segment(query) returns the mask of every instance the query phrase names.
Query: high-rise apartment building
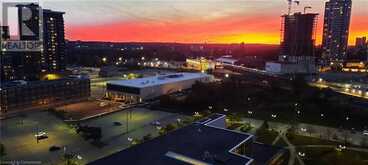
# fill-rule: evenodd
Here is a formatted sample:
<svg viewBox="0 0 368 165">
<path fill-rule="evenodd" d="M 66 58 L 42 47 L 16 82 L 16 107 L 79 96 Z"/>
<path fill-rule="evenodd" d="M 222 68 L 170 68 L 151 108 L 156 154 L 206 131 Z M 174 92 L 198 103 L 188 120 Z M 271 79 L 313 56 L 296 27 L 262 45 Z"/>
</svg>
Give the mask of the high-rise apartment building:
<svg viewBox="0 0 368 165">
<path fill-rule="evenodd" d="M 65 46 L 64 27 L 63 12 L 59 12 L 48 10 L 42 10 L 42 17 L 35 17 L 38 18 L 42 18 L 42 34 L 39 35 L 37 30 L 34 31 L 38 34 L 32 35 L 28 35 L 19 28 L 19 40 L 39 40 L 41 35 L 43 43 L 43 47 L 42 51 L 1 51 L 2 54 L 1 59 L 1 81 L 22 80 L 39 80 L 44 75 L 51 73 L 57 73 L 65 70 Z M 39 13 L 39 6 L 35 4 L 31 4 L 27 5 L 19 5 L 16 7 L 21 8 L 26 6 L 32 10 L 32 13 Z M 35 26 L 40 26 L 39 21 L 31 19 L 30 21 L 26 22 L 27 26 L 37 29 Z M 2 35 L 2 40 L 8 40 L 6 39 L 14 40 L 10 37 L 4 38 L 10 35 Z M 18 16 L 21 17 L 23 12 L 21 9 L 18 9 Z M 3 31 L 8 32 L 9 28 L 3 27 Z M 18 20 L 20 25 L 22 20 Z"/>
<path fill-rule="evenodd" d="M 49 10 L 43 10 L 43 16 L 44 32 L 43 36 L 44 40 L 44 49 L 43 53 L 41 57 L 41 73 L 55 73 L 65 70 L 65 44 L 64 25 L 64 21 L 63 16 L 64 12 L 60 12 Z"/>
<path fill-rule="evenodd" d="M 346 59 L 347 53 L 349 30 L 351 14 L 352 0 L 331 0 L 325 3 L 325 11 L 323 31 L 323 40 L 322 42 L 323 54 L 322 56 L 325 61 L 341 61 Z"/>
</svg>

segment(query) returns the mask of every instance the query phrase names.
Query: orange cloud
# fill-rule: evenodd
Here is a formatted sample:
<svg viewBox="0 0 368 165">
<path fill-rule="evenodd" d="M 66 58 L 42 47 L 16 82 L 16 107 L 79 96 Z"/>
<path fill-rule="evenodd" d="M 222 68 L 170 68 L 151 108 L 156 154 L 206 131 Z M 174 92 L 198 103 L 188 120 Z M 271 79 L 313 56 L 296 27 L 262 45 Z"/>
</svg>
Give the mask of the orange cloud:
<svg viewBox="0 0 368 165">
<path fill-rule="evenodd" d="M 252 43 L 279 44 L 280 40 L 281 17 L 269 14 L 271 15 L 243 16 L 233 16 L 221 19 L 209 21 L 197 21 L 177 22 L 173 21 L 169 22 L 140 22 L 136 21 L 128 22 L 119 22 L 102 25 L 68 26 L 66 28 L 66 34 L 68 39 L 75 40 L 114 41 L 119 42 L 128 42 L 132 41 L 137 42 L 171 42 L 194 43 L 201 43 L 205 42 L 212 43 L 241 43 L 239 42 Z M 355 42 L 355 38 L 359 36 L 368 36 L 368 22 L 367 15 L 356 15 L 352 20 L 350 31 L 349 44 L 353 45 Z M 323 19 L 319 18 L 317 34 L 317 44 L 321 44 L 321 37 Z"/>
</svg>

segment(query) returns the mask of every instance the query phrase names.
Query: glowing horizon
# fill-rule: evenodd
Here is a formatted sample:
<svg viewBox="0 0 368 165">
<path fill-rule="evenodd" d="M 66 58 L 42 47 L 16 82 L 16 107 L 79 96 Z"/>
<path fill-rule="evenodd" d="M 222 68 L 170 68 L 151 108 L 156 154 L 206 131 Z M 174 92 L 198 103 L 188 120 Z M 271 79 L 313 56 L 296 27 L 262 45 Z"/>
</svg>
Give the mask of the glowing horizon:
<svg viewBox="0 0 368 165">
<path fill-rule="evenodd" d="M 287 7 L 286 0 L 133 0 L 110 0 L 106 1 L 98 0 L 80 0 L 76 1 L 66 0 L 45 0 L 45 7 L 55 10 L 65 11 L 65 22 L 66 38 L 70 40 L 100 41 L 123 42 L 166 42 L 189 43 L 241 43 L 280 44 L 281 14 L 286 13 Z M 368 36 L 368 10 L 368 1 L 364 0 L 354 0 L 353 4 L 349 40 L 349 45 L 355 45 L 355 37 Z M 313 1 L 302 1 L 300 6 L 294 6 L 294 11 L 302 11 L 304 6 L 311 6 L 314 8 L 308 12 L 319 13 L 316 40 L 317 45 L 321 43 L 324 8 L 324 1 L 317 0 Z"/>
</svg>

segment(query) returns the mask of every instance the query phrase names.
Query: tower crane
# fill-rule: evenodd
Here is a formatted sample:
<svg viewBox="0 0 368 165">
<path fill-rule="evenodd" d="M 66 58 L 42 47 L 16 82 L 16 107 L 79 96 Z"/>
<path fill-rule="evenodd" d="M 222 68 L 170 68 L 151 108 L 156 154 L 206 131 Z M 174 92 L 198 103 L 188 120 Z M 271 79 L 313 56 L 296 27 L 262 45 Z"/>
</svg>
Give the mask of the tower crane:
<svg viewBox="0 0 368 165">
<path fill-rule="evenodd" d="M 308 9 L 312 9 L 312 7 L 310 6 L 305 6 L 304 9 L 304 14 L 306 14 L 306 10 Z"/>
<path fill-rule="evenodd" d="M 295 3 L 297 5 L 301 4 L 300 3 L 300 1 L 298 0 L 287 0 L 288 2 L 288 15 L 292 14 L 291 13 L 292 8 L 292 4 Z"/>
</svg>

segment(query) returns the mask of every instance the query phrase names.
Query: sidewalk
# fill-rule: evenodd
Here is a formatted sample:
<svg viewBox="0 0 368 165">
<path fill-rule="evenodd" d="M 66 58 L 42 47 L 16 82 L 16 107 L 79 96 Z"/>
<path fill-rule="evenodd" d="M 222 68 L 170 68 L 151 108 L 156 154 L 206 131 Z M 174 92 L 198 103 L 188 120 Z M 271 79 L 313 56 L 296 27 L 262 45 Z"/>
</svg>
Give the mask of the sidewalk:
<svg viewBox="0 0 368 165">
<path fill-rule="evenodd" d="M 358 132 L 354 134 L 349 130 L 343 130 L 336 128 L 329 127 L 309 124 L 303 123 L 299 123 L 295 125 L 297 131 L 295 132 L 299 135 L 311 137 L 328 140 L 333 141 L 345 142 L 345 140 L 354 145 L 360 146 L 364 139 L 368 139 L 368 137 L 363 135 Z M 279 122 L 272 121 L 268 121 L 270 128 L 275 130 L 279 132 L 282 132 L 288 129 L 292 125 Z M 255 133 L 255 129 L 256 130 L 261 126 L 264 121 L 265 120 L 261 120 L 250 118 L 242 118 L 243 122 L 250 122 L 252 126 L 254 126 L 250 133 Z M 336 139 L 332 139 L 335 134 L 337 137 Z M 302 132 L 302 127 L 306 131 Z"/>
</svg>

